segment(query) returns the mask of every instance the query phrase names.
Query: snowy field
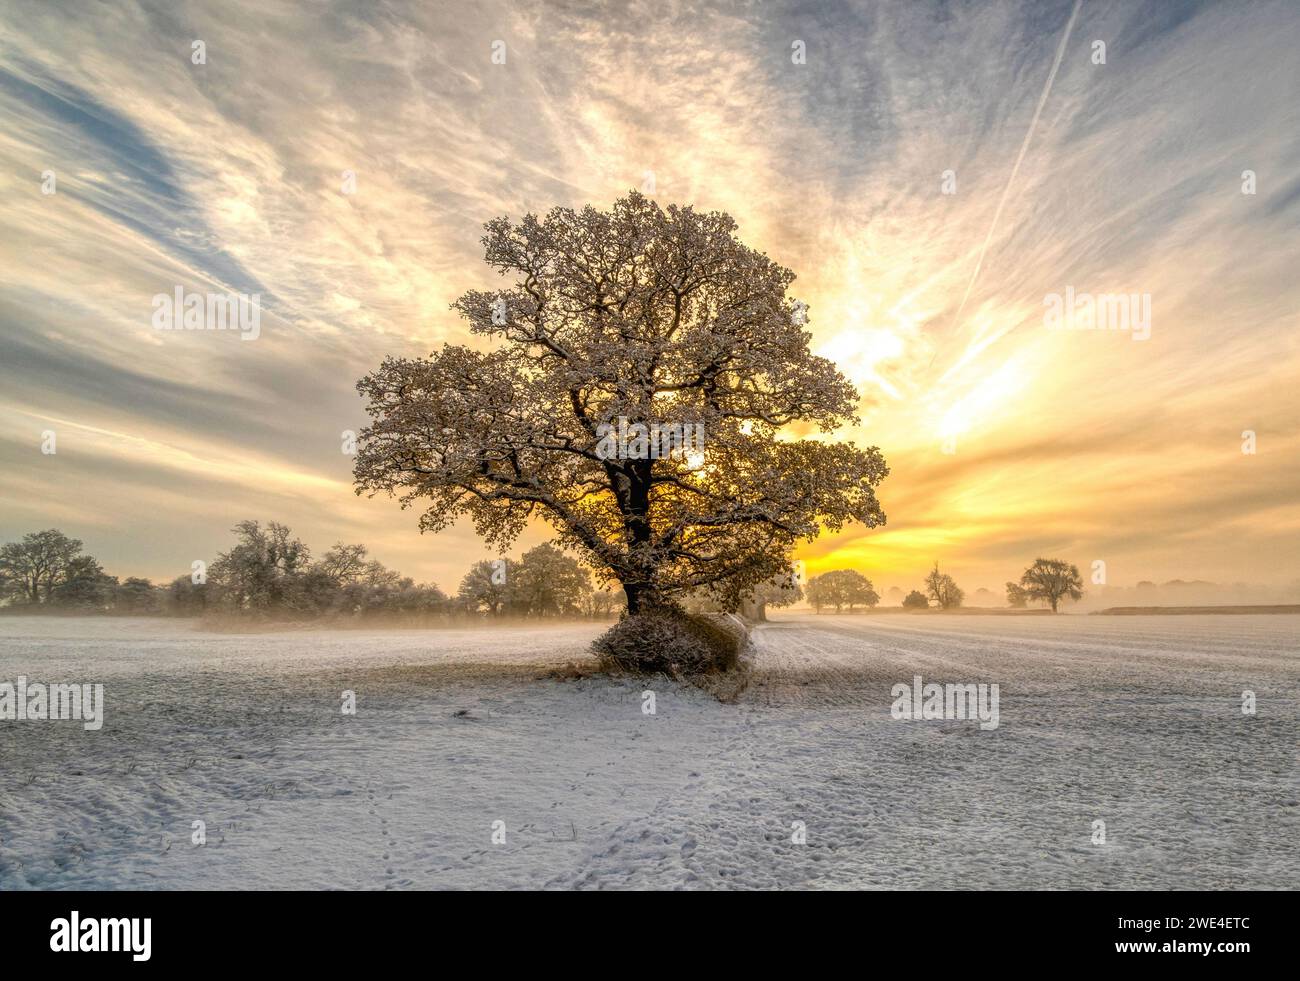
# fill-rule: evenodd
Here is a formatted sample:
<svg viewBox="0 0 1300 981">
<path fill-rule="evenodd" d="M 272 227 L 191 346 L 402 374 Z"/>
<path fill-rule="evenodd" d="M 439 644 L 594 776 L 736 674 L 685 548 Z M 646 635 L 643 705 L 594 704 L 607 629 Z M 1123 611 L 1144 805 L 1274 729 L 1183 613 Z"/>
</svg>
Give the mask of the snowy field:
<svg viewBox="0 0 1300 981">
<path fill-rule="evenodd" d="M 733 706 L 666 681 L 546 680 L 547 666 L 583 657 L 599 626 L 430 631 L 204 633 L 181 620 L 0 618 L 0 682 L 102 682 L 106 693 L 105 725 L 94 733 L 73 722 L 0 721 L 0 889 L 343 888 L 1300 888 L 1300 619 L 1293 616 L 986 617 L 788 616 L 757 630 L 755 682 Z M 1001 725 L 991 732 L 965 721 L 898 721 L 890 717 L 891 687 L 919 673 L 927 681 L 999 684 Z M 342 690 L 357 692 L 356 716 L 340 712 Z M 190 844 L 195 820 L 206 822 L 207 844 Z M 642 714 L 644 688 L 656 691 L 656 714 Z M 1246 688 L 1258 696 L 1255 716 L 1241 713 Z M 791 842 L 794 821 L 806 826 L 806 844 Z M 1092 843 L 1096 820 L 1105 821 L 1106 844 Z M 491 841 L 496 821 L 504 822 L 505 843 Z"/>
</svg>

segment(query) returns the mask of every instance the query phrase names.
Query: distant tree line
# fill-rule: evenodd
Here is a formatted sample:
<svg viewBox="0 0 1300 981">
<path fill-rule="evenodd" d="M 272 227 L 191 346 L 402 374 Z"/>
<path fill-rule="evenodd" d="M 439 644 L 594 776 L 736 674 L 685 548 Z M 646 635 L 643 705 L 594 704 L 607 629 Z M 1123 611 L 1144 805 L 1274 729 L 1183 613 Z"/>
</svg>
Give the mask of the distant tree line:
<svg viewBox="0 0 1300 981">
<path fill-rule="evenodd" d="M 152 598 L 155 586 L 147 580 L 130 578 L 123 582 L 106 574 L 96 559 L 82 553 L 83 543 L 53 529 L 26 534 L 20 541 L 0 545 L 0 602 L 13 606 L 70 609 L 93 609 L 106 606 L 133 607 Z"/>
<path fill-rule="evenodd" d="M 1013 608 L 1025 608 L 1030 601 L 1041 601 L 1056 612 L 1060 603 L 1067 599 L 1078 601 L 1082 596 L 1082 580 L 1077 567 L 1062 560 L 1038 558 L 1024 573 L 1019 582 L 1006 582 L 1007 603 Z M 808 580 L 805 592 L 810 605 L 819 613 L 825 608 L 834 607 L 836 613 L 853 611 L 855 606 L 870 608 L 876 606 L 880 599 L 869 579 L 854 570 L 834 570 Z M 966 595 L 950 575 L 941 572 L 937 561 L 923 582 L 924 591 L 912 590 L 902 599 L 902 608 L 910 610 L 940 609 L 945 610 L 961 608 Z"/>
<path fill-rule="evenodd" d="M 855 607 L 874 608 L 881 599 L 871 581 L 855 570 L 833 570 L 808 580 L 806 594 L 810 604 L 818 614 L 825 608 L 834 607 L 836 613 L 853 612 Z M 932 605 L 942 609 L 959 608 L 964 598 L 964 593 L 949 575 L 941 573 L 937 564 L 924 580 L 925 592 L 913 590 L 901 601 L 904 609 L 928 609 Z"/>
<path fill-rule="evenodd" d="M 204 575 L 184 574 L 161 586 L 143 578 L 109 576 L 95 558 L 83 553 L 83 543 L 51 528 L 0 546 L 0 606 L 11 612 L 51 612 L 189 616 L 226 614 L 297 619 L 328 617 L 344 619 L 393 618 L 412 620 L 444 618 L 611 618 L 625 607 L 623 590 L 597 587 L 581 563 L 549 543 L 538 545 L 519 558 L 477 562 L 463 578 L 453 598 L 433 584 L 420 584 L 370 557 L 366 545 L 337 543 L 317 559 L 286 525 L 249 520 L 235 525 L 235 546 L 217 556 Z M 759 583 L 740 604 L 720 602 L 703 592 L 685 594 L 682 605 L 693 612 L 727 608 L 761 621 L 767 606 L 785 606 L 805 598 L 818 613 L 832 606 L 836 613 L 874 607 L 881 601 L 871 581 L 855 570 L 831 570 L 800 585 L 790 573 Z M 1077 567 L 1062 560 L 1038 558 L 1016 582 L 1006 582 L 1007 605 L 1017 609 L 1039 601 L 1057 612 L 1060 602 L 1082 598 L 1082 580 Z M 924 591 L 913 590 L 901 601 L 904 609 L 959 609 L 966 593 L 936 564 L 924 581 Z"/>
<path fill-rule="evenodd" d="M 450 597 L 434 584 L 420 584 L 370 557 L 365 545 L 337 543 L 318 558 L 283 523 L 250 521 L 235 525 L 235 546 L 217 556 L 205 571 L 182 575 L 163 585 L 136 576 L 121 580 L 106 573 L 96 559 L 83 553 L 83 543 L 51 528 L 0 546 L 0 606 L 8 612 L 49 612 L 187 616 L 226 615 L 295 620 L 326 618 L 349 620 L 390 619 L 413 621 L 459 618 L 609 618 L 621 610 L 622 592 L 594 586 L 586 568 L 551 544 L 538 545 L 516 560 L 507 558 L 476 563 L 463 578 L 456 596 Z"/>
</svg>

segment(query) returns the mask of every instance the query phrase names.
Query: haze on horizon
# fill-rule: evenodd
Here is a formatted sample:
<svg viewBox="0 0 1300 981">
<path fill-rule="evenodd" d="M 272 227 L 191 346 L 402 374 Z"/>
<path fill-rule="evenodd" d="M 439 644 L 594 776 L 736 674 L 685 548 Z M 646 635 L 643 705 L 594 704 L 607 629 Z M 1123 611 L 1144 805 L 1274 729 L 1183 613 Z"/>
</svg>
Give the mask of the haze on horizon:
<svg viewBox="0 0 1300 981">
<path fill-rule="evenodd" d="M 383 563 L 452 592 L 471 562 L 490 555 L 467 525 L 430 537 L 393 500 L 356 498 L 340 433 L 366 423 L 354 382 L 387 355 L 421 356 L 444 342 L 473 343 L 449 304 L 465 290 L 499 282 L 481 261 L 481 224 L 494 216 L 610 202 L 652 179 L 655 200 L 732 213 L 742 239 L 795 271 L 816 347 L 860 387 L 862 426 L 839 437 L 880 446 L 892 470 L 879 491 L 888 526 L 823 537 L 800 553 L 811 573 L 853 566 L 885 588 L 914 588 L 935 559 L 971 592 L 1015 578 L 1036 555 L 1105 562 L 1113 585 L 1180 578 L 1282 585 L 1300 580 L 1300 355 L 1295 235 L 1300 220 L 1300 10 L 1293 3 L 1222 4 L 1065 2 L 821 4 L 609 4 L 596 14 L 560 4 L 274 6 L 136 1 L 110 6 L 13 0 L 0 15 L 0 196 L 0 542 L 52 525 L 83 541 L 111 574 L 169 580 L 231 545 L 230 527 L 243 517 L 284 521 L 319 553 L 335 541 L 364 542 Z M 262 336 L 152 330 L 152 296 L 174 290 L 260 292 Z M 1152 335 L 1045 329 L 1044 297 L 1076 291 L 1151 294 Z M 41 454 L 41 432 L 53 429 L 59 452 Z M 193 40 L 205 42 L 206 64 L 191 63 Z M 57 193 L 41 193 L 45 170 L 57 174 Z M 1244 170 L 1256 173 L 1257 193 L 1242 194 Z M 506 64 L 492 63 L 493 41 L 505 41 Z M 1093 64 L 1094 41 L 1106 41 L 1106 64 Z M 1245 430 L 1256 433 L 1256 453 L 1241 452 Z M 538 526 L 514 550 L 550 537 Z"/>
</svg>

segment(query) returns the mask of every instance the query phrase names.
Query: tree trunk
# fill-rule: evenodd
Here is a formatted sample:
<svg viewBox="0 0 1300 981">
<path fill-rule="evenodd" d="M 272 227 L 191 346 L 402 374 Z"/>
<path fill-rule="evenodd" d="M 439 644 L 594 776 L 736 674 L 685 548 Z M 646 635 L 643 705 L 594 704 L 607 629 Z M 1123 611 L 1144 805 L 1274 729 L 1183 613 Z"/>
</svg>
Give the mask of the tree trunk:
<svg viewBox="0 0 1300 981">
<path fill-rule="evenodd" d="M 623 582 L 629 615 L 641 613 L 658 602 L 657 592 L 648 581 L 653 573 L 645 567 L 644 552 L 651 539 L 651 528 L 649 520 L 649 495 L 652 460 L 628 467 L 627 483 L 620 497 L 629 547 L 629 572 L 638 582 Z"/>
<path fill-rule="evenodd" d="M 627 603 L 628 615 L 635 615 L 646 611 L 660 604 L 662 598 L 654 587 L 645 583 L 624 583 L 623 587 Z"/>
</svg>

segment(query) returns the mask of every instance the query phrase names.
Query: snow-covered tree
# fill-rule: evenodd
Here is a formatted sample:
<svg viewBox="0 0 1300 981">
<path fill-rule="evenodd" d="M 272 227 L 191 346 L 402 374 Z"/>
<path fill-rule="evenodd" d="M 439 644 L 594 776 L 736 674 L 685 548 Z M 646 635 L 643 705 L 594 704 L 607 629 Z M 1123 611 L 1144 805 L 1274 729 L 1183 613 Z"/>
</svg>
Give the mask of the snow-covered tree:
<svg viewBox="0 0 1300 981">
<path fill-rule="evenodd" d="M 68 537 L 55 528 L 27 534 L 19 541 L 0 545 L 0 595 L 8 594 L 23 602 L 33 604 L 51 601 L 57 588 L 69 581 L 69 573 L 74 570 L 74 564 L 81 555 L 82 542 Z"/>
<path fill-rule="evenodd" d="M 236 545 L 227 552 L 219 554 L 209 570 L 209 580 L 218 599 L 226 608 L 237 611 L 257 611 L 283 607 L 296 594 L 299 577 L 309 568 L 310 550 L 302 541 L 292 536 L 291 529 L 273 520 L 264 528 L 255 519 L 238 522 L 233 530 L 238 538 Z"/>
<path fill-rule="evenodd" d="M 549 521 L 562 547 L 578 549 L 601 578 L 621 585 L 632 613 L 697 587 L 733 598 L 784 570 L 793 545 L 855 520 L 873 528 L 885 520 L 873 490 L 889 472 L 879 451 L 817 438 L 796 438 L 787 428 L 831 430 L 855 421 L 856 392 L 831 362 L 811 354 L 801 306 L 785 295 L 794 274 L 737 240 L 735 222 L 726 214 L 659 205 L 634 191 L 608 210 L 557 208 L 514 224 L 502 217 L 486 224 L 485 261 L 511 280 L 498 292 L 468 291 L 454 305 L 474 333 L 499 342 L 488 351 L 448 345 L 428 358 L 390 358 L 358 384 L 373 422 L 362 433 L 354 469 L 358 493 L 386 492 L 423 507 L 421 530 L 439 531 L 466 515 L 490 544 L 507 547 L 532 517 Z M 703 446 L 654 453 L 637 434 L 672 428 L 704 434 Z"/>
<path fill-rule="evenodd" d="M 515 595 L 531 616 L 572 615 L 580 612 L 584 596 L 592 589 L 588 574 L 575 559 L 548 543 L 543 543 L 525 552 L 518 566 L 514 584 Z"/>
<path fill-rule="evenodd" d="M 515 586 L 518 572 L 518 563 L 508 558 L 494 561 L 483 560 L 476 563 L 461 581 L 457 597 L 473 612 L 484 611 L 492 617 L 514 612 L 518 604 Z"/>
<path fill-rule="evenodd" d="M 332 546 L 314 566 L 326 577 L 335 584 L 342 586 L 361 581 L 366 574 L 368 550 L 365 545 L 357 544 L 350 545 L 340 542 Z"/>
</svg>

